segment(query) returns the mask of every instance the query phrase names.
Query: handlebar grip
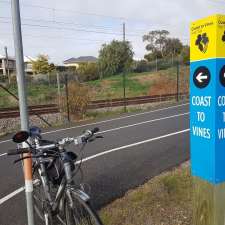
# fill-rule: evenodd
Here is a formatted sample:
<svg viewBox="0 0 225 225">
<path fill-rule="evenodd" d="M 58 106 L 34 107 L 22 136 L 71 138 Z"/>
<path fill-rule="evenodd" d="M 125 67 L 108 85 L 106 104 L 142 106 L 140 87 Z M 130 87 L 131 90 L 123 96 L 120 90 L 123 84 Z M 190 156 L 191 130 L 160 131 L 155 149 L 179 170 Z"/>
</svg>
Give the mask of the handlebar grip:
<svg viewBox="0 0 225 225">
<path fill-rule="evenodd" d="M 101 130 L 97 127 L 91 130 L 92 134 L 99 132 Z"/>
<path fill-rule="evenodd" d="M 7 155 L 17 155 L 25 153 L 29 153 L 30 152 L 29 149 L 12 149 L 7 151 Z"/>
</svg>

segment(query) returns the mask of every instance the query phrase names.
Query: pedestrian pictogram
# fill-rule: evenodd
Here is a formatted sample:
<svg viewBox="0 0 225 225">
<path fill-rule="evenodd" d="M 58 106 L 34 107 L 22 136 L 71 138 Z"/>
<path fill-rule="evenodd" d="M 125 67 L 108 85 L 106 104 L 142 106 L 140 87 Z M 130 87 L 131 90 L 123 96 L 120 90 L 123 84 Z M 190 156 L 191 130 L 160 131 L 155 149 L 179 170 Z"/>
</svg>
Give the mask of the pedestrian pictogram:
<svg viewBox="0 0 225 225">
<path fill-rule="evenodd" d="M 208 69 L 209 68 L 203 67 L 199 67 L 199 69 L 198 67 L 194 73 L 193 79 L 194 83 L 196 86 L 196 87 L 200 88 L 204 88 L 209 85 L 210 79 L 210 73 Z"/>
<path fill-rule="evenodd" d="M 197 39 L 195 43 L 196 46 L 198 46 L 199 50 L 204 53 L 206 53 L 208 48 L 209 40 L 208 35 L 207 37 L 207 33 L 202 33 L 204 34 L 199 34 L 197 37 Z"/>
<path fill-rule="evenodd" d="M 225 67 L 224 65 L 220 71 L 220 82 L 223 87 L 225 87 Z"/>
</svg>

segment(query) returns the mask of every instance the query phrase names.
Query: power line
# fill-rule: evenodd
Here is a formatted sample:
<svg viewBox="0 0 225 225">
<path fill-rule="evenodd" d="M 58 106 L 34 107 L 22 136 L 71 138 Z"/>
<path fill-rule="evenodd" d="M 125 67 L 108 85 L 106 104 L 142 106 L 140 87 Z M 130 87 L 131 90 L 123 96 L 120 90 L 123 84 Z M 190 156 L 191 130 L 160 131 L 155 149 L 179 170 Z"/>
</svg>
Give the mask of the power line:
<svg viewBox="0 0 225 225">
<path fill-rule="evenodd" d="M 36 24 L 22 23 L 22 26 L 34 27 L 39 28 L 46 28 L 58 30 L 63 30 L 76 31 L 80 32 L 93 33 L 102 34 L 111 35 L 122 36 L 122 33 L 107 32 L 103 31 L 92 30 L 82 29 L 74 28 L 64 27 L 60 27 L 45 25 Z M 129 34 L 126 35 L 129 36 L 133 36 L 140 37 L 141 34 L 133 34 L 129 33 Z M 0 23 L 5 24 L 9 24 L 12 22 L 8 21 L 0 21 Z"/>
<path fill-rule="evenodd" d="M 25 18 L 21 18 L 22 21 L 25 20 L 36 22 L 51 23 L 65 25 L 70 25 L 79 26 L 88 27 L 86 26 L 94 27 L 98 29 L 105 29 L 105 30 L 109 29 L 113 29 L 115 27 L 111 26 L 102 26 L 90 24 L 85 24 L 70 22 L 65 22 L 54 20 L 45 20 L 41 19 Z M 11 20 L 11 17 L 6 17 L 0 16 L 0 20 L 1 19 Z M 119 29 L 119 26 L 118 27 Z"/>
<path fill-rule="evenodd" d="M 89 27 L 87 26 L 102 30 L 107 31 L 112 30 L 116 27 L 112 26 L 101 26 L 90 24 L 84 24 L 71 22 L 67 22 L 48 20 L 37 19 L 27 18 L 21 18 L 23 22 L 23 20 L 24 20 L 36 22 L 57 24 L 60 25 L 72 25 L 74 26 Z M 144 30 L 145 29 L 132 29 L 133 31 L 138 32 L 148 32 L 148 29 Z M 11 20 L 11 18 L 10 17 L 6 17 L 0 16 L 0 19 L 7 20 Z M 117 28 L 119 29 L 120 27 L 118 26 Z"/>
<path fill-rule="evenodd" d="M 53 12 L 54 15 L 55 11 L 64 12 L 69 12 L 73 14 L 77 14 L 84 15 L 100 17 L 110 18 L 118 20 L 122 21 L 121 22 L 128 21 L 145 22 L 146 24 L 147 20 L 140 20 L 134 19 L 123 17 L 107 15 L 103 14 L 99 14 L 94 12 L 87 12 L 79 11 L 64 9 L 59 9 L 51 7 L 49 7 L 38 5 L 29 4 L 21 3 L 21 6 L 36 8 L 45 9 Z M 5 3 L 10 4 L 10 1 L 2 0 L 0 0 L 0 2 L 1 2 Z M 169 24 L 162 24 L 165 26 L 171 25 Z M 154 25 L 158 25 L 160 24 L 156 24 Z"/>
<path fill-rule="evenodd" d="M 106 34 L 113 35 L 111 34 L 116 35 L 122 35 L 122 33 L 114 33 L 110 32 L 98 31 L 93 30 L 81 29 L 77 29 L 65 27 L 60 27 L 45 25 L 36 24 L 22 23 L 22 26 L 35 27 L 43 28 L 47 28 L 59 30 L 66 30 L 83 32 L 94 33 Z M 11 22 L 9 21 L 0 21 L 0 23 L 7 24 L 11 24 Z"/>
<path fill-rule="evenodd" d="M 64 36 L 65 37 L 59 36 L 54 36 L 38 35 L 24 34 L 24 38 L 29 37 L 37 38 L 50 39 L 69 39 L 81 41 L 87 41 L 96 42 L 94 43 L 99 42 L 106 42 L 111 40 L 106 40 L 94 39 L 80 38 Z M 14 37 L 12 36 L 13 34 L 11 33 L 4 33 L 0 35 L 3 36 L 9 36 Z"/>
<path fill-rule="evenodd" d="M 53 11 L 53 10 L 57 11 L 66 12 L 70 12 L 74 14 L 88 15 L 93 16 L 102 17 L 106 17 L 120 20 L 124 20 L 126 18 L 122 17 L 118 17 L 109 15 L 101 14 L 90 12 L 84 12 L 72 10 L 60 9 L 38 5 L 28 4 L 21 3 L 21 6 L 36 8 L 47 9 L 45 10 Z M 0 2 L 7 3 L 7 4 L 11 4 L 11 2 L 10 1 L 0 0 Z"/>
<path fill-rule="evenodd" d="M 96 33 L 113 35 L 117 35 L 121 36 L 122 34 L 123 33 L 113 32 L 105 29 L 95 30 L 86 30 L 89 28 L 84 29 L 82 28 L 64 27 L 59 27 L 47 25 L 36 24 L 26 23 L 22 23 L 23 26 L 37 27 L 44 28 L 50 28 L 60 30 L 71 30 L 83 32 L 87 32 Z M 83 24 L 78 24 L 70 22 L 69 23 L 65 22 L 62 22 L 58 21 L 54 22 L 49 20 L 41 20 L 29 19 L 25 19 L 28 20 L 38 22 L 49 22 L 54 23 L 60 25 L 60 24 L 69 25 L 78 25 L 83 26 Z M 133 30 L 134 32 L 130 32 L 126 35 L 130 36 L 139 37 L 143 35 L 144 34 L 140 34 L 140 32 L 146 33 L 147 31 L 148 33 L 147 29 L 145 30 L 138 29 L 139 33 L 138 33 Z M 10 17 L 0 17 L 0 19 L 6 20 L 4 19 L 10 20 Z M 0 23 L 3 23 L 10 24 L 10 21 L 0 21 Z"/>
</svg>

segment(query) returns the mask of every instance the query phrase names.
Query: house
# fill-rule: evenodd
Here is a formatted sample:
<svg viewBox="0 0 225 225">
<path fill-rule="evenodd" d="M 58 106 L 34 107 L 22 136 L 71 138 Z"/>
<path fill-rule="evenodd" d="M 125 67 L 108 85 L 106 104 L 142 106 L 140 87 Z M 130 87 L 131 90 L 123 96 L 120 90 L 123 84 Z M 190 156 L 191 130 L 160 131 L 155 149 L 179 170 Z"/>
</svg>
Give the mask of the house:
<svg viewBox="0 0 225 225">
<path fill-rule="evenodd" d="M 36 61 L 36 59 L 29 56 L 24 56 L 24 61 L 25 73 L 29 75 L 33 75 L 32 62 Z"/>
<path fill-rule="evenodd" d="M 79 64 L 84 63 L 95 63 L 97 62 L 97 58 L 92 56 L 80 56 L 82 57 L 75 58 L 71 58 L 67 60 L 64 61 L 63 64 L 68 67 L 74 67 L 78 68 L 79 66 Z"/>
<path fill-rule="evenodd" d="M 14 57 L 8 57 L 8 67 L 7 64 L 7 60 L 5 56 L 1 55 L 0 56 L 0 75 L 8 76 L 7 75 L 7 74 L 9 70 L 9 75 L 15 74 L 16 72 L 16 61 Z M 25 73 L 31 75 L 33 74 L 32 66 L 32 62 L 37 60 L 29 56 L 25 56 L 24 59 L 24 61 Z"/>
<path fill-rule="evenodd" d="M 7 62 L 7 58 L 5 56 L 1 55 L 0 56 L 0 75 L 8 76 L 7 75 L 9 71 L 9 75 L 15 73 L 16 67 L 16 62 L 14 58 L 12 57 L 8 57 L 8 65 Z"/>
</svg>

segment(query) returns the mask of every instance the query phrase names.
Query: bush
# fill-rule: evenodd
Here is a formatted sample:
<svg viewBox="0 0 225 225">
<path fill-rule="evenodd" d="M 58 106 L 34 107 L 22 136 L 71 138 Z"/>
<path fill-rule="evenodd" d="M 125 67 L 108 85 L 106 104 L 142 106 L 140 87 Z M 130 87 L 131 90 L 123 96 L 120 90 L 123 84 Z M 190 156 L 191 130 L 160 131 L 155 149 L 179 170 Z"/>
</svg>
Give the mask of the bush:
<svg viewBox="0 0 225 225">
<path fill-rule="evenodd" d="M 73 81 L 68 84 L 68 95 L 69 109 L 71 114 L 74 119 L 78 119 L 83 118 L 86 113 L 88 105 L 90 101 L 90 98 L 89 89 L 87 86 L 74 81 Z M 62 108 L 65 113 L 67 110 L 67 103 L 66 96 L 63 96 L 62 99 Z"/>
<path fill-rule="evenodd" d="M 83 63 L 81 64 L 80 64 L 77 70 L 78 74 L 80 75 L 79 77 L 82 81 L 86 81 L 97 80 L 99 78 L 98 71 L 98 67 L 96 63 Z"/>
</svg>

